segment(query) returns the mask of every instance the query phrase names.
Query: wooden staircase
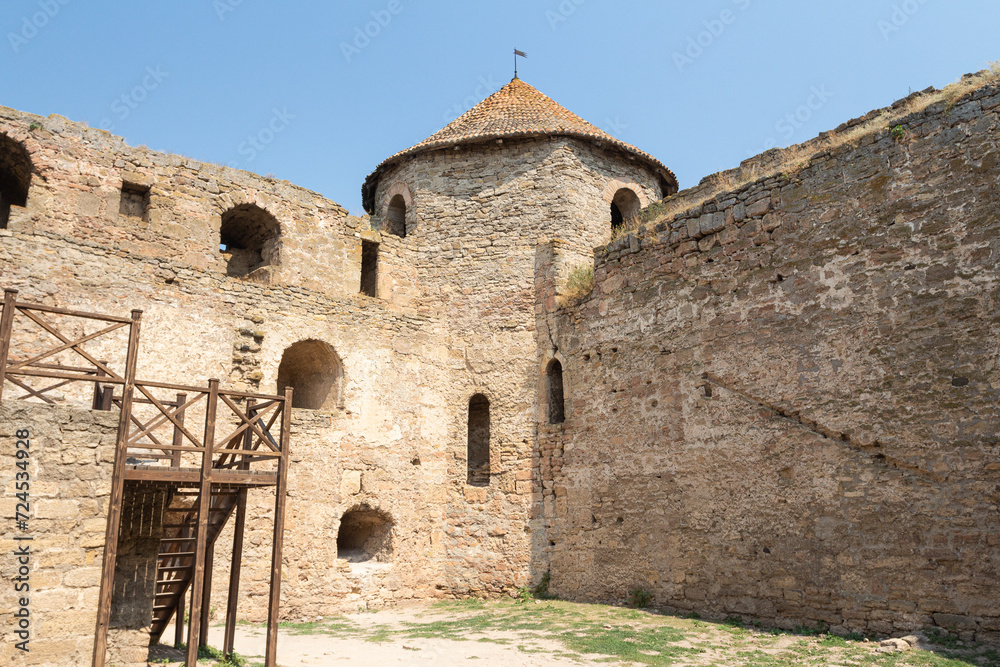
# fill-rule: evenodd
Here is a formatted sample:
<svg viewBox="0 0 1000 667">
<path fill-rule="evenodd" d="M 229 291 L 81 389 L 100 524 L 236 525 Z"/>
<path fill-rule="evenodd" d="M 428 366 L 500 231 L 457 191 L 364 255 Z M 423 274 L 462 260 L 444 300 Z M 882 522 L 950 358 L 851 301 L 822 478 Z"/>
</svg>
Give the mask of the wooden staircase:
<svg viewBox="0 0 1000 667">
<path fill-rule="evenodd" d="M 157 560 L 157 573 L 150 641 L 157 643 L 193 580 L 195 564 L 195 544 L 197 537 L 199 491 L 175 491 L 166 510 L 164 528 Z M 236 507 L 241 490 L 237 488 L 213 487 L 210 500 L 207 533 L 207 542 L 209 551 Z M 183 623 L 183 617 L 177 621 Z"/>
</svg>

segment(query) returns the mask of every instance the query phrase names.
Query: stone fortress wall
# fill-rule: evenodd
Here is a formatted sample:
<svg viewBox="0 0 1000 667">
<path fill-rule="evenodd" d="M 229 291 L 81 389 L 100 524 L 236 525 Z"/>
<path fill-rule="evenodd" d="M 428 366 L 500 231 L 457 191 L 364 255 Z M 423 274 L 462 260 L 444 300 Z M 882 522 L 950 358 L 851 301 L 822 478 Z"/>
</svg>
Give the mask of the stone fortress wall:
<svg viewBox="0 0 1000 667">
<path fill-rule="evenodd" d="M 596 287 L 578 306 L 539 309 L 539 329 L 547 328 L 563 362 L 567 421 L 541 429 L 537 465 L 544 496 L 536 524 L 536 572 L 549 570 L 554 593 L 576 600 L 623 600 L 635 587 L 651 591 L 657 604 L 716 617 L 739 615 L 786 627 L 824 625 L 838 632 L 891 633 L 937 624 L 969 638 L 1000 640 L 1000 440 L 998 301 L 1000 149 L 1000 89 L 992 84 L 952 103 L 940 102 L 901 121 L 905 135 L 894 138 L 886 128 L 856 144 L 818 155 L 799 173 L 762 179 L 620 239 L 595 254 Z"/>
<path fill-rule="evenodd" d="M 661 196 L 654 172 L 577 140 L 544 138 L 429 153 L 387 173 L 377 194 L 407 192 L 406 238 L 389 233 L 378 209 L 374 220 L 352 218 L 340 206 L 286 182 L 125 145 L 120 139 L 55 116 L 47 118 L 1 109 L 0 134 L 22 148 L 33 170 L 26 206 L 13 206 L 0 245 L 3 287 L 20 289 L 19 299 L 94 312 L 120 313 L 143 308 L 139 377 L 151 380 L 200 383 L 214 376 L 233 389 L 277 391 L 283 360 L 298 349 L 295 365 L 306 375 L 319 365 L 336 371 L 320 404 L 295 409 L 282 595 L 284 617 L 300 619 L 408 598 L 510 592 L 529 582 L 530 537 L 526 532 L 532 487 L 530 466 L 536 426 L 534 348 L 534 255 L 539 239 L 566 234 L 579 261 L 610 237 L 606 208 L 618 184 L 632 183 L 645 203 Z M 264 618 L 271 521 L 248 525 L 239 609 L 253 620 Z M 467 483 L 467 433 L 470 396 L 486 396 L 490 413 L 488 484 Z M 337 552 L 341 521 L 353 509 L 359 522 L 386 521 L 377 556 L 361 562 Z M 217 542 L 213 597 L 217 616 L 223 615 L 232 527 Z M 360 293 L 364 247 L 378 245 L 375 297 Z M 264 491 L 249 494 L 251 516 L 270 518 L 273 497 Z"/>
<path fill-rule="evenodd" d="M 449 321 L 451 311 L 440 306 L 449 286 L 423 283 L 416 296 L 411 257 L 398 264 L 404 240 L 382 234 L 319 195 L 277 180 L 126 146 L 116 137 L 55 117 L 45 118 L 2 109 L 0 131 L 25 148 L 34 168 L 26 207 L 13 206 L 6 229 L 0 229 L 0 269 L 4 287 L 19 289 L 19 299 L 93 312 L 119 313 L 144 309 L 138 374 L 142 379 L 201 383 L 214 376 L 233 389 L 275 391 L 283 355 L 297 343 L 320 341 L 320 361 L 337 372 L 320 409 L 296 409 L 285 551 L 284 612 L 289 619 L 409 597 L 511 591 L 526 582 L 529 554 L 524 527 L 530 493 L 531 433 L 524 418 L 506 418 L 509 412 L 534 402 L 530 394 L 514 395 L 516 369 L 493 363 L 494 354 L 482 354 L 483 366 L 473 369 L 476 341 Z M 250 205 L 271 214 L 280 231 L 269 247 L 272 263 L 242 276 L 230 276 L 226 254 L 219 251 L 227 213 Z M 252 516 L 264 517 L 248 533 L 240 608 L 254 620 L 263 617 L 272 499 L 260 492 L 250 494 Z M 466 486 L 466 412 L 473 387 L 494 398 L 493 457 L 489 487 Z M 380 562 L 357 564 L 338 559 L 337 538 L 343 515 L 356 507 L 377 514 L 391 525 L 391 548 L 380 553 Z M 359 294 L 362 239 L 380 242 L 377 298 Z M 227 534 L 222 536 L 217 554 L 216 600 L 224 600 Z M 508 353 L 531 341 L 522 330 L 519 344 L 504 343 Z"/>
<path fill-rule="evenodd" d="M 5 464 L 0 471 L 0 503 L 5 521 L 0 530 L 0 576 L 5 584 L 0 589 L 0 611 L 4 619 L 0 627 L 0 664 L 58 667 L 75 664 L 90 665 L 105 537 L 107 510 L 116 437 L 117 415 L 69 407 L 51 407 L 6 399 L 0 409 L 0 458 Z M 28 431 L 27 461 L 29 514 L 27 530 L 18 530 L 14 520 L 19 500 L 16 458 L 18 432 Z M 27 654 L 15 646 L 26 638 L 18 635 L 13 616 L 27 608 L 28 635 Z M 24 546 L 29 550 L 26 581 L 15 551 Z M 26 590 L 15 590 L 15 584 L 28 586 Z M 21 598 L 27 599 L 28 605 L 20 605 Z M 28 536 L 31 541 L 17 541 Z"/>
<path fill-rule="evenodd" d="M 996 272 L 997 90 L 988 86 L 947 109 L 942 104 L 908 120 L 903 142 L 880 133 L 858 146 L 819 156 L 799 175 L 762 180 L 592 252 L 611 238 L 607 207 L 620 188 L 631 188 L 644 206 L 663 196 L 652 170 L 578 139 L 548 137 L 479 144 L 419 154 L 383 172 L 371 220 L 354 218 L 337 204 L 287 182 L 127 146 L 120 139 L 55 116 L 44 118 L 0 107 L 0 140 L 22 147 L 33 169 L 25 207 L 15 203 L 0 237 L 0 286 L 20 289 L 19 299 L 113 315 L 144 309 L 138 374 L 142 379 L 200 383 L 217 376 L 227 388 L 270 391 L 293 379 L 302 385 L 294 414 L 281 616 L 294 621 L 410 598 L 510 593 L 550 572 L 553 592 L 579 600 L 619 600 L 635 587 L 649 588 L 659 604 L 715 615 L 740 614 L 784 625 L 824 622 L 838 629 L 884 632 L 934 623 L 986 638 L 997 633 L 997 527 Z M 252 491 L 240 599 L 241 617 L 264 618 L 272 496 Z M 470 473 L 467 436 L 474 397 L 488 400 L 488 474 Z M 597 286 L 581 303 L 565 305 L 561 289 L 570 267 L 594 260 Z M 218 540 L 213 605 L 223 614 L 231 531 Z M 549 424 L 552 361 L 560 362 L 566 421 Z M 390 223 L 390 201 L 399 194 L 405 202 L 402 229 Z M 369 544 L 348 540 L 376 524 Z"/>
</svg>

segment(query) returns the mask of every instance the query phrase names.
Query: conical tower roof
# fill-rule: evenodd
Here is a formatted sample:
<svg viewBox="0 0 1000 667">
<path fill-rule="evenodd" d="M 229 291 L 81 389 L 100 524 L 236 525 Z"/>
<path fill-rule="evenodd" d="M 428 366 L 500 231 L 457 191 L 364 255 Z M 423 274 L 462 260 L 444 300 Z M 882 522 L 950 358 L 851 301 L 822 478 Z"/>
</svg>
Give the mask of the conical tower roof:
<svg viewBox="0 0 1000 667">
<path fill-rule="evenodd" d="M 677 178 L 667 167 L 650 155 L 609 135 L 552 100 L 530 85 L 515 77 L 512 81 L 436 133 L 419 143 L 384 160 L 367 178 L 362 188 L 363 204 L 367 212 L 373 213 L 375 193 L 380 176 L 387 167 L 419 153 L 466 144 L 479 143 L 499 139 L 516 139 L 545 136 L 563 136 L 581 139 L 600 147 L 618 151 L 644 162 L 661 176 L 664 192 L 677 191 Z"/>
</svg>

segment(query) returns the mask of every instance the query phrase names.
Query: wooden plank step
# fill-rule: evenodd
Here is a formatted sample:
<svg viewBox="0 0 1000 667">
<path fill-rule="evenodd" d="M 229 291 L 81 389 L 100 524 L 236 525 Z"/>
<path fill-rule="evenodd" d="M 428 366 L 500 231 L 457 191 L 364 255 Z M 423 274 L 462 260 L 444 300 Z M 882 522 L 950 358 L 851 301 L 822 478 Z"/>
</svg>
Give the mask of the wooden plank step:
<svg viewBox="0 0 1000 667">
<path fill-rule="evenodd" d="M 163 580 L 155 582 L 158 584 L 162 584 L 166 586 L 177 584 L 186 584 L 188 580 L 186 579 L 181 579 Z M 156 595 L 164 594 L 162 595 L 172 594 L 176 594 L 176 591 L 161 591 Z"/>
</svg>

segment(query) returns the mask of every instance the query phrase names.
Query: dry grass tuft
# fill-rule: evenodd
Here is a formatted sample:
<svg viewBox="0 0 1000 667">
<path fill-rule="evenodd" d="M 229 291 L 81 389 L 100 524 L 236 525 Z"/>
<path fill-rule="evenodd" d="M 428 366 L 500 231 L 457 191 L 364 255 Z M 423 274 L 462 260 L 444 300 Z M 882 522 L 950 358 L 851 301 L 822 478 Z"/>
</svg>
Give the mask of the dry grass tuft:
<svg viewBox="0 0 1000 667">
<path fill-rule="evenodd" d="M 624 220 L 622 225 L 612 230 L 611 243 L 634 231 L 643 224 L 644 218 L 641 211 L 640 213 L 632 216 Z"/>
<path fill-rule="evenodd" d="M 563 303 L 577 302 L 581 300 L 592 292 L 595 282 L 593 264 L 581 264 L 572 269 L 568 277 L 563 295 Z"/>
</svg>

